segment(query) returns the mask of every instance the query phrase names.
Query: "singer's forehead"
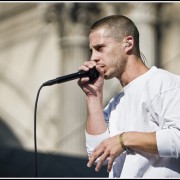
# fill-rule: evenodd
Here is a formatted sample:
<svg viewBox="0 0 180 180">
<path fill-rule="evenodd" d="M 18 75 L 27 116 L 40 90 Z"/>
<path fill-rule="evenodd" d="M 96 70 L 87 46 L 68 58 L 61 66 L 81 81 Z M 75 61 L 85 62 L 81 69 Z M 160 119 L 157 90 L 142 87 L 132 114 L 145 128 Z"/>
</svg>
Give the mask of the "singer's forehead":
<svg viewBox="0 0 180 180">
<path fill-rule="evenodd" d="M 102 29 L 98 29 L 93 31 L 89 34 L 89 46 L 91 50 L 92 48 L 93 47 L 94 47 L 98 45 L 103 44 L 105 40 L 107 37 L 105 35 L 105 30 L 103 27 Z"/>
</svg>

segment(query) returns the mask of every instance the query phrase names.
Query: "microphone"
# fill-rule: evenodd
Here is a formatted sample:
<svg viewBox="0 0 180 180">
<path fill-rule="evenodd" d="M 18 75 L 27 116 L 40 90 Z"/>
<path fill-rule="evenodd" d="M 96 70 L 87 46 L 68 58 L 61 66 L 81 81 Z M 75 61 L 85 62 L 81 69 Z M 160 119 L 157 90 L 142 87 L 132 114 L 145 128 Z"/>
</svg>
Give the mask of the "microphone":
<svg viewBox="0 0 180 180">
<path fill-rule="evenodd" d="M 94 66 L 93 68 L 88 71 L 84 71 L 82 70 L 75 73 L 74 73 L 60 77 L 58 77 L 58 78 L 47 81 L 44 84 L 43 82 L 43 86 L 50 86 L 56 84 L 61 83 L 72 80 L 79 78 L 85 77 L 89 77 L 90 81 L 92 81 L 96 79 L 99 75 L 99 73 Z"/>
</svg>

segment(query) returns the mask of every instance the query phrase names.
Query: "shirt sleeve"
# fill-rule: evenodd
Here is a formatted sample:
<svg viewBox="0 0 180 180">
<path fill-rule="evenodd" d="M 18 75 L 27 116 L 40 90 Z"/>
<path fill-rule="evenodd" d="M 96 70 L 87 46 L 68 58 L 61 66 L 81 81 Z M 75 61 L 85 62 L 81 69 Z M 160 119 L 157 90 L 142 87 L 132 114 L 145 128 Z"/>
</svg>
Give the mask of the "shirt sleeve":
<svg viewBox="0 0 180 180">
<path fill-rule="evenodd" d="M 103 134 L 97 135 L 92 135 L 88 134 L 85 130 L 86 144 L 86 145 L 88 156 L 90 156 L 97 145 L 99 144 L 104 140 L 110 137 L 109 134 L 108 128 Z M 106 159 L 103 164 L 103 166 L 108 164 L 108 159 Z M 97 164 L 99 159 L 100 158 L 97 158 L 94 164 Z"/>
<path fill-rule="evenodd" d="M 98 144 L 99 144 L 104 140 L 110 137 L 109 134 L 108 128 L 103 134 L 97 135 L 92 135 L 88 134 L 85 130 L 86 144 L 86 146 L 88 155 L 90 155 Z"/>
<path fill-rule="evenodd" d="M 154 111 L 157 115 L 158 118 L 159 128 L 156 132 L 156 136 L 157 146 L 160 158 L 161 157 L 168 157 L 179 158 L 180 156 L 180 88 L 176 88 L 171 90 L 170 90 L 160 94 L 153 100 L 153 104 L 152 104 Z"/>
<path fill-rule="evenodd" d="M 164 130 L 160 130 L 156 132 L 157 145 L 159 153 L 160 156 L 163 157 L 171 157 L 178 158 L 180 155 L 180 137 L 176 136 L 176 133 L 180 133 L 175 131 L 178 131 L 175 129 L 162 129 Z"/>
</svg>

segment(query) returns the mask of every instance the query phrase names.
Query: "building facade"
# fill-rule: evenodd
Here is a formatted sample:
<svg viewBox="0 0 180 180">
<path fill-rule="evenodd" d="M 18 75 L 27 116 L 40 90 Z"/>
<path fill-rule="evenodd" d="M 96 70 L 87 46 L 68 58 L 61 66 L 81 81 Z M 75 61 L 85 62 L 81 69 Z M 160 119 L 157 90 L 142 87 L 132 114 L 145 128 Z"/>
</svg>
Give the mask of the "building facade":
<svg viewBox="0 0 180 180">
<path fill-rule="evenodd" d="M 88 45 L 88 30 L 92 23 L 98 19 L 105 16 L 115 14 L 122 14 L 131 18 L 137 26 L 140 32 L 140 47 L 143 54 L 146 58 L 148 67 L 155 65 L 180 75 L 180 16 L 178 16 L 180 9 L 180 4 L 178 3 L 124 3 L 118 2 L 112 3 L 108 2 L 98 3 L 63 2 L 55 3 L 0 3 L 0 99 L 1 101 L 0 106 L 1 134 L 1 145 L 34 151 L 34 109 L 37 92 L 42 83 L 50 79 L 72 73 L 77 71 L 79 66 L 90 57 Z M 56 153 L 67 154 L 75 156 L 86 156 L 85 137 L 85 127 L 86 107 L 84 94 L 78 86 L 76 80 L 65 83 L 43 88 L 40 93 L 37 110 L 37 145 L 38 151 Z M 121 88 L 116 80 L 110 80 L 105 83 L 104 93 L 105 97 L 103 102 L 105 106 L 112 96 L 119 92 Z M 4 125 L 8 130 L 3 129 Z"/>
</svg>

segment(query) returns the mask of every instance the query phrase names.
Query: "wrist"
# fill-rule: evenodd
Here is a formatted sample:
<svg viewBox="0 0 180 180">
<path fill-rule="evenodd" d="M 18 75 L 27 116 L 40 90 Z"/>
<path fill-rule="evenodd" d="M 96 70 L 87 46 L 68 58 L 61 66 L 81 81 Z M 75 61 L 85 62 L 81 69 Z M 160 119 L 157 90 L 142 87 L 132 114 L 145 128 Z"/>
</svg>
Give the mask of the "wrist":
<svg viewBox="0 0 180 180">
<path fill-rule="evenodd" d="M 124 132 L 120 134 L 119 137 L 119 142 L 121 146 L 125 151 L 129 149 L 128 148 L 125 144 L 124 142 L 123 135 L 126 133 Z"/>
<path fill-rule="evenodd" d="M 93 94 L 86 95 L 86 101 L 89 102 L 101 102 L 102 105 L 103 96 L 102 93 L 96 93 L 96 95 L 91 95 Z"/>
</svg>

